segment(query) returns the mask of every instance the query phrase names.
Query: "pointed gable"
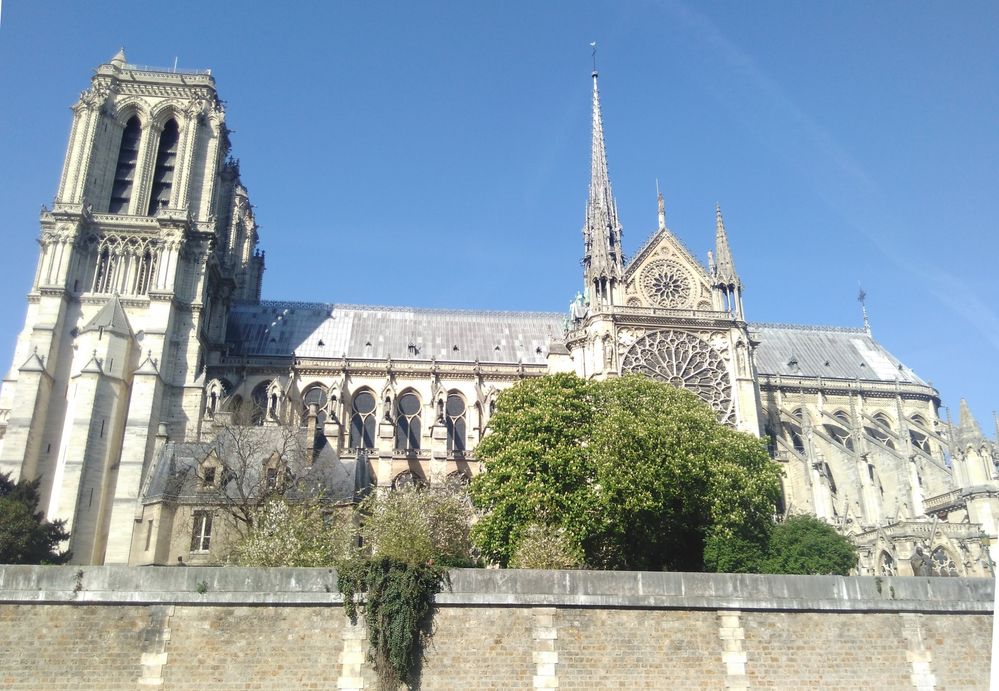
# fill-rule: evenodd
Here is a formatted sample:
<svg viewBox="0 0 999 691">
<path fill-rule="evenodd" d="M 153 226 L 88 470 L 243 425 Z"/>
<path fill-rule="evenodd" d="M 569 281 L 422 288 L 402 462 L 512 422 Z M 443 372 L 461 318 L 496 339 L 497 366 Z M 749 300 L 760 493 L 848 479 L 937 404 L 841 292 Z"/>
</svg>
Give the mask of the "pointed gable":
<svg viewBox="0 0 999 691">
<path fill-rule="evenodd" d="M 117 294 L 110 298 L 96 315 L 81 329 L 81 333 L 100 330 L 131 338 L 133 332 L 128 319 Z"/>
<path fill-rule="evenodd" d="M 705 268 L 672 232 L 663 224 L 646 242 L 631 260 L 625 270 L 626 304 L 630 306 L 681 308 L 712 310 L 711 280 Z"/>
</svg>

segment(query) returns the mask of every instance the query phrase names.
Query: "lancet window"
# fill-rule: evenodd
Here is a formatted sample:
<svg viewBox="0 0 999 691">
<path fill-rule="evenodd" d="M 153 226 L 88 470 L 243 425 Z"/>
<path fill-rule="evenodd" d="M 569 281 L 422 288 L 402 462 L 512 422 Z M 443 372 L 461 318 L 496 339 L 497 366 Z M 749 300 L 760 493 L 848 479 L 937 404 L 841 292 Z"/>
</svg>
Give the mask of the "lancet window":
<svg viewBox="0 0 999 691">
<path fill-rule="evenodd" d="M 108 209 L 110 214 L 128 214 L 129 205 L 133 192 L 135 176 L 138 159 L 139 142 L 141 134 L 141 126 L 137 116 L 132 116 L 127 122 L 122 134 L 112 190 Z"/>
<path fill-rule="evenodd" d="M 403 451 L 412 451 L 420 449 L 421 420 L 420 416 L 421 404 L 419 397 L 414 392 L 406 392 L 397 399 L 396 444 L 396 450 Z"/>
<path fill-rule="evenodd" d="M 152 188 L 148 211 L 148 215 L 154 215 L 159 209 L 169 205 L 175 169 L 179 136 L 178 126 L 175 120 L 171 118 L 165 125 L 160 136 L 159 145 L 154 170 Z"/>
<path fill-rule="evenodd" d="M 458 393 L 450 393 L 447 398 L 445 409 L 447 434 L 447 451 L 453 455 L 462 454 L 466 449 L 466 431 L 467 427 L 466 416 L 466 407 L 464 399 Z"/>
<path fill-rule="evenodd" d="M 250 415 L 251 424 L 258 426 L 262 426 L 267 416 L 269 405 L 268 389 L 270 384 L 268 380 L 257 385 L 253 390 L 251 396 L 251 403 L 252 409 Z"/>
<path fill-rule="evenodd" d="M 327 394 L 325 389 L 318 384 L 307 389 L 302 399 L 303 403 L 303 407 L 301 419 L 301 424 L 303 427 L 307 426 L 310 407 L 314 404 L 317 409 L 317 415 L 316 422 L 317 428 L 321 428 L 325 422 L 326 416 L 325 408 L 327 401 Z"/>
<path fill-rule="evenodd" d="M 358 392 L 353 396 L 351 406 L 351 417 L 349 447 L 355 449 L 371 449 L 375 447 L 376 426 L 377 422 L 375 414 L 376 401 L 374 395 L 369 391 L 363 390 Z"/>
<path fill-rule="evenodd" d="M 98 244 L 92 291 L 98 293 L 117 293 L 125 295 L 145 295 L 153 286 L 159 252 L 158 244 L 153 238 L 133 236 L 121 236 L 114 233 L 103 236 Z"/>
</svg>

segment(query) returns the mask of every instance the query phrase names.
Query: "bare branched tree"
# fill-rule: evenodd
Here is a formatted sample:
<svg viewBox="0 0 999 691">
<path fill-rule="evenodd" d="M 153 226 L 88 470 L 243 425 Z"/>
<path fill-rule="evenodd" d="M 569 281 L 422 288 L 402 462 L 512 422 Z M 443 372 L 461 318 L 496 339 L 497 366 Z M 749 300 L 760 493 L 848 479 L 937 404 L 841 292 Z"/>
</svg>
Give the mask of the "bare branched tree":
<svg viewBox="0 0 999 691">
<path fill-rule="evenodd" d="M 250 404 L 244 404 L 231 411 L 215 413 L 213 424 L 215 434 L 211 449 L 196 471 L 203 500 L 230 517 L 233 526 L 240 536 L 245 536 L 253 527 L 258 508 L 268 501 L 286 495 L 290 492 L 307 493 L 301 482 L 312 463 L 313 447 L 303 430 L 295 426 L 278 422 L 259 424 L 260 417 Z"/>
</svg>

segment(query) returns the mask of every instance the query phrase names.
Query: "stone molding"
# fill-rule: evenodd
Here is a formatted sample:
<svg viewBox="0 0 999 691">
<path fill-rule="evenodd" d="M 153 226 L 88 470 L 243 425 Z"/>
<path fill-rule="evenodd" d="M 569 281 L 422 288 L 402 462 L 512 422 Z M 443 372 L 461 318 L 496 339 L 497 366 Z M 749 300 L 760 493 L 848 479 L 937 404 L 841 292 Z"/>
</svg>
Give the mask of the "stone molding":
<svg viewBox="0 0 999 691">
<path fill-rule="evenodd" d="M 451 589 L 436 596 L 438 607 L 482 606 L 739 610 L 737 611 L 886 612 L 991 614 L 994 608 L 994 580 L 981 578 L 795 576 L 649 572 L 554 571 L 475 569 L 455 569 L 450 573 Z M 251 569 L 234 567 L 0 566 L 0 604 L 108 604 L 277 605 L 296 606 L 341 603 L 334 570 L 298 568 Z"/>
</svg>

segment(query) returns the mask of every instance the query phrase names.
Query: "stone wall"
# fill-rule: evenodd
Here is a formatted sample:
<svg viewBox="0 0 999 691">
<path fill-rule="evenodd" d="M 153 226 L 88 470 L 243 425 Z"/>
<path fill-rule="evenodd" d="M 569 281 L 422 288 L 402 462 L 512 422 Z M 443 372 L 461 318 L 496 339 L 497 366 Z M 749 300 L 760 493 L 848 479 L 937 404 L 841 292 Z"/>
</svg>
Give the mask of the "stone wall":
<svg viewBox="0 0 999 691">
<path fill-rule="evenodd" d="M 450 591 L 440 594 L 420 679 L 421 689 L 594 688 L 864 688 L 875 684 L 881 689 L 988 688 L 994 582 L 986 579 L 740 576 L 705 574 L 455 570 Z M 352 626 L 343 615 L 334 572 L 324 569 L 269 569 L 150 567 L 6 567 L 0 569 L 0 688 L 74 688 L 131 689 L 154 685 L 172 689 L 272 689 L 377 688 L 375 676 L 367 662 L 364 626 Z"/>
</svg>

